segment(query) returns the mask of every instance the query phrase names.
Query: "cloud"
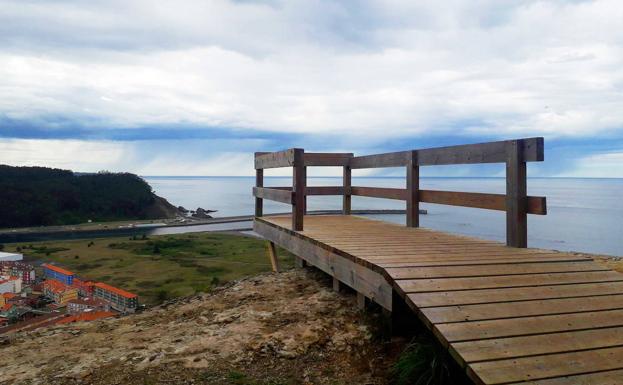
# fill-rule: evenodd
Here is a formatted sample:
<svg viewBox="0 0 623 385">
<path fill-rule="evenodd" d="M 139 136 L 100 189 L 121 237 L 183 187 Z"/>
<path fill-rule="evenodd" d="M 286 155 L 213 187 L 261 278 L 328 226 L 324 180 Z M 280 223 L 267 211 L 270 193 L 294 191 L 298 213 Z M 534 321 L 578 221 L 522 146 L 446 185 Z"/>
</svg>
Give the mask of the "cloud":
<svg viewBox="0 0 623 385">
<path fill-rule="evenodd" d="M 583 177 L 588 176 L 600 178 L 623 178 L 623 148 L 617 152 L 614 152 L 592 155 L 584 157 L 578 160 L 576 168 L 570 171 L 564 172 L 559 176 L 568 177 Z"/>
<path fill-rule="evenodd" d="M 137 141 L 188 139 L 262 139 L 269 150 L 283 145 L 316 146 L 324 150 L 405 148 L 406 143 L 438 143 L 454 137 L 454 143 L 543 135 L 547 141 L 623 137 L 623 34 L 619 33 L 623 10 L 617 0 L 585 1 L 470 1 L 466 0 L 409 2 L 396 0 L 348 2 L 311 1 L 150 1 L 0 0 L 0 138 Z M 198 165 L 208 158 L 204 156 L 194 159 Z"/>
</svg>

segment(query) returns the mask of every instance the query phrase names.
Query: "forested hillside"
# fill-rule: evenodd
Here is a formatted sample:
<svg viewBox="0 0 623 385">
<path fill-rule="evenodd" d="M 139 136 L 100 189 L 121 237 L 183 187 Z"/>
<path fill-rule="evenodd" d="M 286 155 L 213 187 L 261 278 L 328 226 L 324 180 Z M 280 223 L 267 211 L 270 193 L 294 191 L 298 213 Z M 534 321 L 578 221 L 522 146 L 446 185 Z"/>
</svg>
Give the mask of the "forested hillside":
<svg viewBox="0 0 623 385">
<path fill-rule="evenodd" d="M 38 167 L 16 167 L 0 165 L 0 227 L 18 227 L 72 224 L 84 222 L 88 220 L 98 221 L 159 218 L 170 216 L 175 209 L 163 199 L 155 195 L 148 183 L 138 176 L 130 173 L 116 173 L 102 172 L 95 174 L 77 174 L 67 170 Z"/>
</svg>

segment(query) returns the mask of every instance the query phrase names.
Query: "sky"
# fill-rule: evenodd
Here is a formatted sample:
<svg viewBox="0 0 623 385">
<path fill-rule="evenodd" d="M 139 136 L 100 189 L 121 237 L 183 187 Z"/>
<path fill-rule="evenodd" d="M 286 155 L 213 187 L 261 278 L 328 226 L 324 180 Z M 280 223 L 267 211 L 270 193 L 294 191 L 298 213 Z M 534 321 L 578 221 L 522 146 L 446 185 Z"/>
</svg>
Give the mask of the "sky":
<svg viewBox="0 0 623 385">
<path fill-rule="evenodd" d="M 589 1 L 469 0 L 423 1 L 205 0 L 201 1 L 93 0 L 0 0 L 0 164 L 58 167 L 82 172 L 127 171 L 145 175 L 253 175 L 253 152 L 300 147 L 308 151 L 353 152 L 357 155 L 383 152 L 539 136 L 545 137 L 545 162 L 529 165 L 529 176 L 592 177 L 623 177 L 623 5 L 620 0 Z M 499 176 L 503 169 L 485 166 L 426 167 L 422 175 L 471 176 Z M 310 175 L 333 174 L 340 170 L 310 170 Z"/>
</svg>

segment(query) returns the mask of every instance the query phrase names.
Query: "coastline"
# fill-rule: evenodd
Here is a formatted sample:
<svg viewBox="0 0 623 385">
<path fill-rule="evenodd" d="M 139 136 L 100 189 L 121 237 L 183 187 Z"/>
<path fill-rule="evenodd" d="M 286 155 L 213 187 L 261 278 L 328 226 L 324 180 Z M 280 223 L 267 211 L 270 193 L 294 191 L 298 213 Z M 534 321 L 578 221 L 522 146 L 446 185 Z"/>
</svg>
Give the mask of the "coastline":
<svg viewBox="0 0 623 385">
<path fill-rule="evenodd" d="M 179 218 L 173 219 L 158 219 L 89 223 L 85 223 L 73 225 L 49 226 L 43 227 L 10 228 L 0 229 L 0 243 L 22 242 L 35 241 L 39 236 L 43 240 L 54 240 L 56 236 L 60 239 L 78 234 L 81 238 L 91 236 L 103 237 L 138 234 L 164 228 L 175 228 L 242 223 L 248 222 L 253 219 L 253 215 L 242 215 L 238 216 L 221 217 L 205 219 L 184 218 L 185 222 L 180 222 Z M 405 210 L 353 210 L 352 213 L 356 215 L 381 214 L 397 215 L 404 214 Z M 307 212 L 310 215 L 336 214 L 338 210 L 316 210 Z M 234 227 L 226 230 L 248 230 L 249 226 L 238 228 Z M 287 212 L 268 214 L 269 215 L 287 215 Z M 421 210 L 420 214 L 427 214 L 427 210 Z"/>
</svg>

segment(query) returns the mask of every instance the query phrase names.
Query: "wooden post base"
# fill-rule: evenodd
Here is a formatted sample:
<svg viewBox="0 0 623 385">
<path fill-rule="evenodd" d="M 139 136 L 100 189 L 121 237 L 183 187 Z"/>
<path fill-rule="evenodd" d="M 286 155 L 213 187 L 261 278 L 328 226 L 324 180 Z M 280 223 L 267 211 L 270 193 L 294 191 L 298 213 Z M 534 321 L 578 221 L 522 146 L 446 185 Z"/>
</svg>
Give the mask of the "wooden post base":
<svg viewBox="0 0 623 385">
<path fill-rule="evenodd" d="M 279 264 L 277 251 L 274 242 L 268 242 L 268 246 L 267 244 L 269 257 L 272 266 L 272 270 L 275 272 L 279 272 Z"/>
<path fill-rule="evenodd" d="M 333 285 L 332 283 L 333 291 L 334 291 L 338 293 L 340 292 L 340 282 L 338 278 L 333 277 Z"/>
<path fill-rule="evenodd" d="M 305 260 L 297 256 L 295 256 L 295 267 L 298 268 L 304 268 L 306 265 Z"/>
<path fill-rule="evenodd" d="M 361 310 L 365 310 L 366 306 L 366 296 L 361 293 L 357 292 L 357 307 Z"/>
</svg>

